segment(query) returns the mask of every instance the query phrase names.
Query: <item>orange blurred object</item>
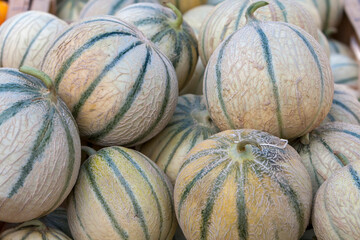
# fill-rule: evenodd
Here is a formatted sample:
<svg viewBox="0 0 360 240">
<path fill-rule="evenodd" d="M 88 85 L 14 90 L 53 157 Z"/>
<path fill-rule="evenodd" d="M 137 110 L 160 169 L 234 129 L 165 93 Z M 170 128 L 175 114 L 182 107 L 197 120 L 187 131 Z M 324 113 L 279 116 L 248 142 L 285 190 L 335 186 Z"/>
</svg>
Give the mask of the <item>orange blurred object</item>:
<svg viewBox="0 0 360 240">
<path fill-rule="evenodd" d="M 0 24 L 2 24 L 6 19 L 7 12 L 8 10 L 8 3 L 4 1 L 0 1 Z"/>
</svg>

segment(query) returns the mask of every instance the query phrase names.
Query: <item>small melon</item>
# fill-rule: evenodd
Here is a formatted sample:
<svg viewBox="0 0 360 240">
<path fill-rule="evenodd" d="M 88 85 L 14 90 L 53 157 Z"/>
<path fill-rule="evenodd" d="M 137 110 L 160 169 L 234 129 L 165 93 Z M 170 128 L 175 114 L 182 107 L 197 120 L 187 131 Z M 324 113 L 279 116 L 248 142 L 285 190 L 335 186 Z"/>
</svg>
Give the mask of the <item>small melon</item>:
<svg viewBox="0 0 360 240">
<path fill-rule="evenodd" d="M 330 58 L 330 63 L 334 78 L 334 82 L 337 84 L 343 84 L 351 87 L 356 88 L 358 87 L 359 71 L 359 66 L 357 62 L 351 58 L 347 56 L 338 54 L 332 54 Z"/>
</svg>

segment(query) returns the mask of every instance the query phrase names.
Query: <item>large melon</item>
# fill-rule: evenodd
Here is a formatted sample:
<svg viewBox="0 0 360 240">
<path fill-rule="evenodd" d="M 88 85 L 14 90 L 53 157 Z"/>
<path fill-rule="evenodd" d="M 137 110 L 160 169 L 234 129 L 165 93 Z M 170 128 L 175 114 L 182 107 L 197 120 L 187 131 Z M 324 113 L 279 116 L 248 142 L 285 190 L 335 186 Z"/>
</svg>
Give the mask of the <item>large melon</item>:
<svg viewBox="0 0 360 240">
<path fill-rule="evenodd" d="M 188 152 L 197 144 L 219 131 L 212 121 L 207 111 L 203 97 L 194 95 L 185 95 L 180 97 L 173 117 L 166 128 L 154 138 L 141 146 L 141 152 L 143 153 L 156 163 L 167 175 L 173 184 L 174 184 L 180 168 Z"/>
<path fill-rule="evenodd" d="M 333 74 L 334 78 L 334 82 L 337 84 L 342 84 L 347 85 L 351 87 L 356 88 L 358 87 L 359 71 L 359 66 L 357 62 L 351 58 L 347 56 L 338 54 L 332 54 L 330 58 L 331 67 Z"/>
<path fill-rule="evenodd" d="M 158 0 L 90 0 L 83 8 L 81 12 L 80 13 L 80 19 L 103 15 L 113 15 L 118 11 L 123 8 L 129 5 L 141 2 L 159 3 L 158 2 Z"/>
<path fill-rule="evenodd" d="M 14 228 L 8 230 L 0 234 L 0 239 L 3 240 L 18 240 L 22 239 L 41 240 L 72 240 L 62 232 L 56 229 L 50 228 L 44 225 L 41 221 L 35 220 L 34 221 L 26 222 Z"/>
<path fill-rule="evenodd" d="M 89 0 L 58 0 L 57 2 L 56 11 L 56 15 L 60 18 L 68 22 L 70 22 L 78 20 L 81 11 L 84 6 Z"/>
<path fill-rule="evenodd" d="M 208 62 L 215 49 L 229 36 L 246 25 L 246 11 L 253 1 L 247 0 L 228 0 L 216 6 L 203 22 L 199 35 L 199 52 L 205 67 Z M 316 40 L 318 37 L 317 28 L 308 12 L 298 3 L 293 1 L 281 0 L 268 0 L 269 5 L 262 8 L 255 12 L 255 17 L 262 21 L 278 21 L 291 23 L 300 27 L 312 35 Z"/>
<path fill-rule="evenodd" d="M 29 11 L 15 15 L 0 26 L 0 67 L 18 68 L 24 65 L 36 68 L 39 68 L 47 49 L 55 38 L 68 27 L 67 23 L 48 13 L 37 11 Z"/>
<path fill-rule="evenodd" d="M 0 220 L 7 222 L 24 222 L 47 214 L 56 209 L 64 200 L 70 192 L 76 181 L 80 165 L 80 140 L 76 124 L 69 110 L 60 98 L 56 96 L 50 81 L 46 81 L 47 86 L 36 78 L 19 72 L 13 69 L 1 68 L 0 73 L 0 150 L 1 154 L 0 163 L 1 167 L 0 184 Z"/>
<path fill-rule="evenodd" d="M 68 208 L 68 215 L 71 232 L 75 239 L 134 239 L 138 240 L 147 239 L 151 239 L 168 240 L 173 238 L 177 226 L 176 221 L 173 204 L 173 189 L 170 182 L 162 171 L 149 159 L 143 155 L 133 150 L 120 147 L 105 148 L 95 153 L 83 164 L 76 184 L 73 192 L 70 196 Z"/>
<path fill-rule="evenodd" d="M 72 25 L 69 29 L 56 39 L 47 53 L 42 66 L 43 71 L 47 73 L 54 79 L 56 88 L 70 109 L 79 126 L 81 136 L 96 144 L 104 146 L 119 145 L 135 145 L 140 144 L 150 139 L 163 129 L 170 120 L 175 109 L 178 95 L 178 85 L 174 69 L 170 61 L 138 30 L 133 26 L 117 18 L 108 16 L 85 20 Z"/>
<path fill-rule="evenodd" d="M 137 3 L 124 8 L 115 14 L 115 16 L 127 22 L 135 25 L 145 36 L 159 47 L 160 51 L 166 55 L 171 61 L 176 71 L 179 86 L 179 90 L 181 90 L 192 76 L 198 60 L 198 44 L 193 30 L 185 21 L 184 23 L 181 13 L 173 5 L 169 5 L 172 9 L 164 7 L 159 4 L 147 3 Z"/>
<path fill-rule="evenodd" d="M 360 126 L 339 122 L 335 122 L 333 123 L 328 123 L 312 131 L 307 137 L 303 137 L 300 142 L 294 144 L 295 149 L 299 152 L 303 162 L 307 169 L 311 177 L 313 189 L 313 193 L 315 194 L 321 184 L 331 176 L 335 172 L 351 162 L 360 161 Z"/>
<path fill-rule="evenodd" d="M 202 23 L 203 23 L 207 16 L 214 8 L 214 6 L 208 5 L 201 5 L 191 9 L 184 14 L 184 19 L 193 29 L 197 37 L 198 37 L 201 27 Z"/>
<path fill-rule="evenodd" d="M 346 166 L 334 173 L 320 188 L 316 196 L 312 219 L 312 223 L 318 240 L 338 240 L 342 239 L 351 240 L 356 240 L 360 239 L 360 161 L 357 161 Z"/>
<path fill-rule="evenodd" d="M 176 180 L 174 196 L 176 213 L 180 225 L 187 239 L 231 240 L 242 239 L 256 240 L 279 239 L 299 239 L 305 231 L 309 221 L 312 195 L 310 178 L 297 153 L 287 142 L 264 132 L 252 130 L 231 130 L 217 134 L 197 145 L 189 152 Z"/>
<path fill-rule="evenodd" d="M 337 121 L 360 125 L 360 103 L 357 98 L 357 96 L 354 96 L 352 91 L 347 87 L 343 85 L 335 84 L 335 87 L 333 103 L 329 113 L 322 124 L 329 122 L 333 122 Z"/>
<path fill-rule="evenodd" d="M 298 27 L 282 22 L 260 22 L 251 14 L 261 2 L 250 6 L 248 10 L 248 24 L 226 39 L 217 49 L 212 56 L 206 68 L 204 80 L 204 91 L 210 116 L 221 130 L 249 128 L 263 130 L 277 136 L 288 139 L 302 136 L 321 124 L 331 108 L 334 84 L 328 58 L 319 43 L 307 33 Z"/>
</svg>

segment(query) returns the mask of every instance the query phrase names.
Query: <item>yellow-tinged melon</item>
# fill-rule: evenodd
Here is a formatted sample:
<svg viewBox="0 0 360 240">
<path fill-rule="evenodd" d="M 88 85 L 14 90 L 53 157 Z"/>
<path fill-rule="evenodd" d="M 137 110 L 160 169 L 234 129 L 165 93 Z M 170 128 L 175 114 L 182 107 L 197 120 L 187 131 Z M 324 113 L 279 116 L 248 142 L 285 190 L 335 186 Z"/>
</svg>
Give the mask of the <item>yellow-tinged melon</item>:
<svg viewBox="0 0 360 240">
<path fill-rule="evenodd" d="M 216 50 L 211 57 L 205 72 L 204 83 L 204 93 L 211 118 L 221 130 L 248 128 L 262 130 L 279 137 L 290 139 L 304 135 L 320 125 L 330 110 L 332 103 L 334 85 L 328 57 L 318 42 L 309 34 L 300 28 L 284 22 L 263 22 L 256 19 L 251 13 L 259 2 L 247 8 L 248 24 L 226 39 Z"/>
<path fill-rule="evenodd" d="M 316 236 L 318 240 L 339 240 L 343 239 L 350 240 L 356 240 L 360 239 L 360 161 L 356 161 L 337 171 L 327 180 L 324 183 L 317 192 L 315 202 L 312 219 L 312 224 L 314 228 Z"/>
<path fill-rule="evenodd" d="M 0 239 L 3 240 L 18 240 L 22 239 L 41 240 L 71 240 L 71 238 L 70 238 L 62 232 L 56 229 L 50 228 L 40 221 L 36 220 L 26 222 L 14 228 L 7 230 L 1 234 L 0 235 Z"/>
<path fill-rule="evenodd" d="M 333 103 L 329 113 L 325 119 L 322 124 L 326 124 L 328 122 L 333 122 L 337 121 L 344 122 L 352 124 L 360 125 L 360 103 L 357 98 L 357 95 L 354 94 L 354 91 L 345 85 L 335 84 L 335 87 Z"/>
<path fill-rule="evenodd" d="M 198 37 L 202 23 L 203 23 L 207 16 L 214 8 L 214 6 L 208 5 L 200 5 L 186 12 L 183 16 L 184 20 L 192 27 L 194 31 L 196 36 Z"/>
<path fill-rule="evenodd" d="M 253 130 L 230 130 L 215 135 L 197 145 L 189 152 L 177 178 L 174 191 L 175 207 L 178 221 L 187 239 L 230 240 L 242 239 L 257 240 L 277 239 L 284 240 L 299 239 L 303 234 L 309 222 L 312 194 L 310 177 L 302 163 L 299 155 L 287 142 L 264 132 Z"/>
<path fill-rule="evenodd" d="M 107 15 L 113 15 L 118 11 L 123 8 L 129 5 L 141 2 L 159 3 L 158 2 L 158 0 L 90 0 L 81 10 L 79 18 L 82 19 L 98 16 Z"/>
<path fill-rule="evenodd" d="M 188 152 L 196 145 L 219 131 L 212 121 L 206 108 L 205 102 L 202 96 L 192 95 L 190 94 L 179 97 L 177 107 L 173 116 L 167 127 L 155 137 L 141 146 L 141 152 L 143 153 L 156 163 L 167 175 L 173 184 L 174 184 L 180 168 Z"/>
<path fill-rule="evenodd" d="M 163 129 L 170 120 L 175 109 L 178 96 L 178 84 L 175 71 L 169 59 L 134 26 L 112 16 L 103 16 L 105 17 L 93 18 L 75 23 L 66 31 L 54 41 L 44 58 L 42 69 L 54 79 L 56 88 L 70 109 L 79 126 L 80 132 L 82 136 L 95 144 L 103 146 L 120 145 L 127 145 L 132 146 L 140 144 L 150 139 Z"/>
<path fill-rule="evenodd" d="M 302 158 L 303 163 L 307 169 L 311 177 L 314 195 L 323 182 L 327 180 L 332 174 L 346 165 L 352 162 L 359 161 L 360 159 L 360 126 L 341 122 L 331 122 L 320 127 L 311 132 L 308 136 L 304 136 L 300 141 L 294 144 L 295 149 L 297 150 Z"/>
<path fill-rule="evenodd" d="M 169 240 L 174 236 L 177 226 L 173 203 L 173 188 L 166 176 L 152 161 L 137 151 L 120 147 L 109 147 L 96 152 L 82 165 L 77 182 L 69 199 L 68 214 L 69 225 L 74 239 L 134 239 L 138 240 L 147 239 Z"/>
<path fill-rule="evenodd" d="M 68 28 L 68 24 L 55 16 L 44 12 L 36 11 L 29 11 L 15 15 L 10 18 L 0 26 L 0 67 L 19 68 L 22 66 L 30 66 L 39 69 L 43 58 L 47 50 L 58 35 Z"/>
<path fill-rule="evenodd" d="M 34 76 L 22 73 L 14 69 L 0 68 L 0 174 L 0 221 L 15 223 L 27 221 L 43 216 L 53 211 L 61 205 L 72 189 L 77 178 L 80 165 L 81 151 L 80 138 L 76 123 L 66 105 L 57 95 L 51 80 L 40 72 L 27 68 L 21 68 L 21 70 Z"/>
<path fill-rule="evenodd" d="M 184 21 L 182 16 L 178 9 L 173 5 L 169 5 L 169 8 L 163 6 L 159 4 L 149 3 L 137 3 L 124 8 L 115 14 L 115 16 L 129 23 L 133 24 L 150 40 L 170 59 L 175 69 L 180 91 L 191 78 L 195 69 L 198 59 L 198 45 L 196 37 L 191 27 Z"/>
<path fill-rule="evenodd" d="M 246 25 L 246 11 L 251 4 L 256 1 L 244 0 L 227 0 L 214 8 L 210 14 L 208 14 L 201 27 L 199 35 L 199 53 L 204 64 L 206 66 L 211 56 L 217 47 L 229 36 Z M 268 0 L 269 5 L 259 9 L 254 14 L 256 18 L 262 21 L 278 21 L 291 23 L 300 27 L 311 35 L 317 40 L 318 38 L 317 28 L 312 19 L 309 13 L 305 10 L 303 6 L 296 2 L 284 0 Z M 253 41 L 250 37 L 247 41 Z"/>
</svg>

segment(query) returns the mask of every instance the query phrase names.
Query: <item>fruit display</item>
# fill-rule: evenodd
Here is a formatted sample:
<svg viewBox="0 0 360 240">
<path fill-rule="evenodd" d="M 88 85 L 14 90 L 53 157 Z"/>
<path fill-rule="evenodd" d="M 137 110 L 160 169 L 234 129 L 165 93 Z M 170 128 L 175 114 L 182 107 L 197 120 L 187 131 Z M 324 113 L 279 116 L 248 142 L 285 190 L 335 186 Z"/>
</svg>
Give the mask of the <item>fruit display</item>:
<svg viewBox="0 0 360 240">
<path fill-rule="evenodd" d="M 103 240 L 360 240 L 360 84 L 359 80 L 360 44 L 356 22 L 360 15 L 355 9 L 356 1 L 328 0 L 39 0 L 26 1 L 0 1 L 0 240 L 43 239 Z"/>
<path fill-rule="evenodd" d="M 192 76 L 198 60 L 198 44 L 193 30 L 183 19 L 182 15 L 174 5 L 169 4 L 169 8 L 164 7 L 159 4 L 147 3 L 137 3 L 124 8 L 115 14 L 116 17 L 133 24 L 150 40 L 170 59 L 175 69 L 180 90 L 185 86 L 187 82 Z"/>
<path fill-rule="evenodd" d="M 30 66 L 39 69 L 47 48 L 50 46 L 55 37 L 68 27 L 67 23 L 52 15 L 47 13 L 36 11 L 30 11 L 13 16 L 0 26 L 0 41 L 1 45 L 0 54 L 0 67 L 19 68 L 22 66 Z"/>
</svg>

